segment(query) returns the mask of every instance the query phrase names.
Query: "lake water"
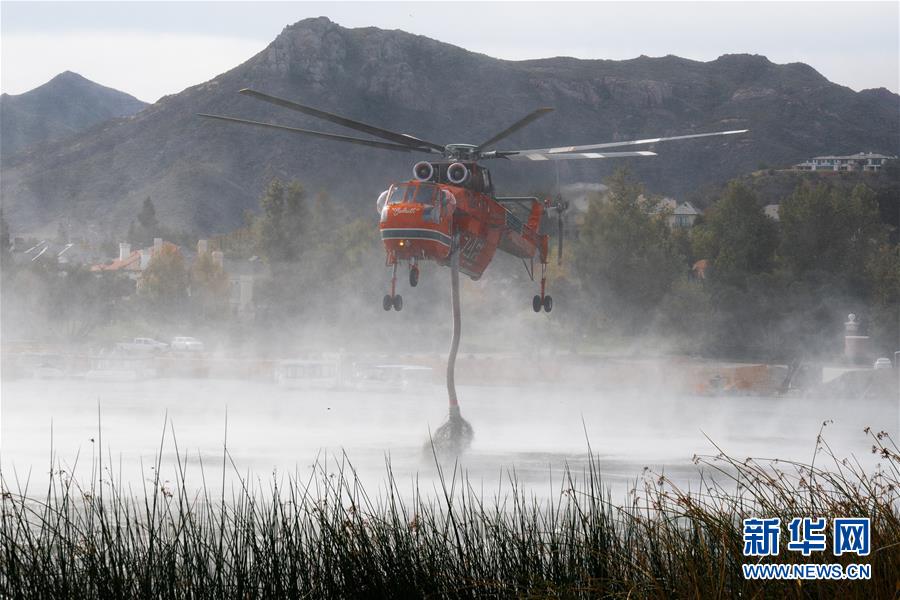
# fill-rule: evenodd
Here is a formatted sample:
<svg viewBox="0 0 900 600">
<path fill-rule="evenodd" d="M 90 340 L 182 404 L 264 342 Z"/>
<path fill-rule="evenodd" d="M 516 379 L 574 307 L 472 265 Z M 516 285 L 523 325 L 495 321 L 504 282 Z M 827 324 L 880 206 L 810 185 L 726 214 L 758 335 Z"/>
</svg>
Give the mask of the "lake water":
<svg viewBox="0 0 900 600">
<path fill-rule="evenodd" d="M 92 457 L 99 451 L 98 408 L 106 466 L 111 455 L 113 475 L 137 491 L 151 477 L 167 417 L 168 421 L 162 454 L 163 478 L 174 480 L 175 438 L 179 454 L 188 460 L 188 487 L 201 488 L 200 460 L 207 480 L 220 486 L 227 413 L 227 445 L 233 463 L 227 470 L 268 486 L 273 474 L 307 476 L 317 459 L 347 456 L 370 492 L 384 488 L 386 459 L 402 487 L 418 476 L 422 490 L 430 489 L 435 477 L 434 460 L 423 456 L 423 444 L 446 417 L 446 391 L 438 385 L 418 393 L 378 393 L 289 390 L 265 381 L 154 379 L 139 382 L 113 383 L 78 380 L 45 381 L 24 379 L 0 382 L 2 394 L 2 470 L 10 488 L 30 476 L 29 495 L 41 494 L 47 484 L 51 445 L 58 461 L 82 483 L 90 479 Z M 460 460 L 471 482 L 493 492 L 510 471 L 536 495 L 552 494 L 566 463 L 577 472 L 586 464 L 589 444 L 615 497 L 622 498 L 646 466 L 684 485 L 695 485 L 699 476 L 693 455 L 718 453 L 706 436 L 734 457 L 755 456 L 810 461 L 822 421 L 834 420 L 825 430 L 826 439 L 839 457 L 855 455 L 866 465 L 874 464 L 864 427 L 898 433 L 897 402 L 861 402 L 802 398 L 668 396 L 647 392 L 611 393 L 559 388 L 463 387 L 458 389 L 463 414 L 476 431 L 473 446 Z"/>
</svg>

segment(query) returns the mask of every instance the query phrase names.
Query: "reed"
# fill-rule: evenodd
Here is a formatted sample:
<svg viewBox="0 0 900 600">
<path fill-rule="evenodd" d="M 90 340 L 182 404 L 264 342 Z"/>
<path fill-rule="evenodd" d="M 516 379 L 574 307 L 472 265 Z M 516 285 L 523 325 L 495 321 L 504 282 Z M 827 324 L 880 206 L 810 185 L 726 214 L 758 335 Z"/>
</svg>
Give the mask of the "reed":
<svg viewBox="0 0 900 600">
<path fill-rule="evenodd" d="M 157 474 L 138 494 L 114 481 L 100 460 L 86 488 L 57 468 L 47 492 L 36 499 L 3 476 L 2 522 L 0 526 L 0 596 L 11 598 L 549 598 L 721 598 L 893 598 L 900 582 L 900 452 L 887 433 L 867 431 L 881 464 L 868 472 L 856 461 L 836 459 L 820 434 L 811 464 L 756 459 L 737 460 L 724 454 L 694 458 L 703 474 L 702 485 L 694 491 L 681 490 L 665 477 L 647 472 L 625 502 L 614 504 L 602 482 L 600 464 L 593 458 L 582 473 L 565 472 L 557 496 L 540 500 L 529 495 L 512 475 L 506 491 L 487 498 L 457 469 L 438 471 L 437 493 L 401 493 L 388 465 L 385 492 L 373 497 L 366 493 L 346 457 L 331 471 L 321 462 L 308 478 L 290 477 L 252 486 L 245 476 L 230 491 L 204 483 L 199 493 L 188 492 L 185 459 L 175 448 L 177 481 L 170 486 Z M 871 581 L 745 581 L 741 572 L 742 554 L 742 519 L 752 516 L 780 516 L 784 524 L 794 516 L 871 517 L 872 553 L 865 558 L 784 552 L 771 562 L 866 562 L 872 565 Z"/>
</svg>

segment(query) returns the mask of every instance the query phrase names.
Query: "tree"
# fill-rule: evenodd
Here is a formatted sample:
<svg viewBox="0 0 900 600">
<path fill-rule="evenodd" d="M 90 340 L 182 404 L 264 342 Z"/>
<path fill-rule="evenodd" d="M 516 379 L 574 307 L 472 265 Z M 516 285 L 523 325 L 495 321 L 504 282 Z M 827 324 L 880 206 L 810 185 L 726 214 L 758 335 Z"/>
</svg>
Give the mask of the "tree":
<svg viewBox="0 0 900 600">
<path fill-rule="evenodd" d="M 634 327 L 640 322 L 648 322 L 647 315 L 659 303 L 675 279 L 687 269 L 684 260 L 672 242 L 665 218 L 651 213 L 654 204 L 644 198 L 642 186 L 633 180 L 627 171 L 619 170 L 606 181 L 609 188 L 605 201 L 595 200 L 589 207 L 574 247 L 574 269 L 596 305 L 596 300 L 608 315 L 619 319 L 627 326 Z"/>
<path fill-rule="evenodd" d="M 164 244 L 161 250 L 156 253 L 150 261 L 143 273 L 139 289 L 142 295 L 147 299 L 151 306 L 161 311 L 176 311 L 183 305 L 187 290 L 188 277 L 183 258 L 179 250 L 174 245 Z"/>
<path fill-rule="evenodd" d="M 779 255 L 785 266 L 794 277 L 802 277 L 813 270 L 845 276 L 852 280 L 858 280 L 871 257 L 886 238 L 885 228 L 879 221 L 878 207 L 872 190 L 863 185 L 857 185 L 848 196 L 840 190 L 822 184 L 814 186 L 804 181 L 781 205 L 780 215 L 782 234 Z"/>
<path fill-rule="evenodd" d="M 273 179 L 267 188 L 266 192 L 260 201 L 262 212 L 256 223 L 257 245 L 260 253 L 271 264 L 296 262 L 301 256 L 308 226 L 309 213 L 304 188 L 297 182 L 292 182 L 286 186 L 279 179 Z"/>
<path fill-rule="evenodd" d="M 138 224 L 148 232 L 154 234 L 158 232 L 159 228 L 159 223 L 157 219 L 155 207 L 149 195 L 143 202 L 141 210 L 137 215 Z"/>
<path fill-rule="evenodd" d="M 739 182 L 731 182 L 722 197 L 706 214 L 702 223 L 698 224 L 692 232 L 692 245 L 695 257 L 708 259 L 713 267 L 712 273 L 717 279 L 735 282 L 743 281 L 746 276 L 769 271 L 772 267 L 777 241 L 777 224 L 766 216 L 755 194 Z"/>
<path fill-rule="evenodd" d="M 876 346 L 888 352 L 900 348 L 900 244 L 896 245 L 884 244 L 871 256 L 866 266 L 866 273 L 869 279 L 871 288 L 872 308 L 870 334 L 874 338 Z"/>
<path fill-rule="evenodd" d="M 128 237 L 129 241 L 137 245 L 142 246 L 150 245 L 155 237 L 161 237 L 162 230 L 156 215 L 155 207 L 150 197 L 147 197 L 143 202 L 142 207 L 137 216 L 137 224 L 133 220 L 129 226 Z"/>
</svg>

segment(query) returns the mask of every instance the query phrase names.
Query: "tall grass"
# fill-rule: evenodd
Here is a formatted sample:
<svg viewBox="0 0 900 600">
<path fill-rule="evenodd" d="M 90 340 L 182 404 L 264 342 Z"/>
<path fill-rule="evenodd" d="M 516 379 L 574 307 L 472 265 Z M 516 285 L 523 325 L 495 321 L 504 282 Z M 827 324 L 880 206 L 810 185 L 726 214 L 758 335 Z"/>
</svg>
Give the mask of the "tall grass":
<svg viewBox="0 0 900 600">
<path fill-rule="evenodd" d="M 332 472 L 321 462 L 309 478 L 273 479 L 266 490 L 242 480 L 231 492 L 203 481 L 200 493 L 188 492 L 185 462 L 176 445 L 176 486 L 160 480 L 160 462 L 154 466 L 156 475 L 138 495 L 114 481 L 99 460 L 87 489 L 57 468 L 42 500 L 11 489 L 4 473 L 0 546 L 0 595 L 10 598 L 407 598 L 428 597 L 451 598 L 719 598 L 893 598 L 900 587 L 900 518 L 898 511 L 900 452 L 887 433 L 868 432 L 881 464 L 868 472 L 857 462 L 836 459 L 820 435 L 812 464 L 748 459 L 740 462 L 723 454 L 695 459 L 704 476 L 697 491 L 683 491 L 666 478 L 649 473 L 624 503 L 615 505 L 604 487 L 598 462 L 593 458 L 582 473 L 565 472 L 557 497 L 540 500 L 530 496 L 511 476 L 508 491 L 486 499 L 459 470 L 440 471 L 436 493 L 401 494 L 388 466 L 385 493 L 368 496 L 346 458 Z M 769 562 L 869 562 L 872 566 L 871 581 L 744 581 L 740 564 L 756 560 L 742 557 L 742 519 L 751 516 L 780 516 L 784 524 L 794 516 L 871 517 L 873 553 L 863 558 L 818 553 L 808 558 L 784 551 Z"/>
</svg>

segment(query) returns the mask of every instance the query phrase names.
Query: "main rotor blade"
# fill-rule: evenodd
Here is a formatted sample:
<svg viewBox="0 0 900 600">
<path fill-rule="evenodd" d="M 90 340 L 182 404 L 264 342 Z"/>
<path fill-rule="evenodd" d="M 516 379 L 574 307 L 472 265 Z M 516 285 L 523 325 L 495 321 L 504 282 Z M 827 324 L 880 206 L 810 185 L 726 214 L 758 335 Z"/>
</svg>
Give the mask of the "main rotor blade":
<svg viewBox="0 0 900 600">
<path fill-rule="evenodd" d="M 432 150 L 426 148 L 419 148 L 391 143 L 320 132 L 268 123 L 230 117 L 217 115 L 198 113 L 201 117 L 245 124 L 272 129 L 283 130 L 310 136 L 389 150 L 404 152 L 416 151 L 429 152 Z"/>
<path fill-rule="evenodd" d="M 488 146 L 493 144 L 507 137 L 513 133 L 555 109 L 545 107 L 536 110 L 514 123 L 510 126 L 479 145 L 475 150 L 481 150 Z"/>
<path fill-rule="evenodd" d="M 749 129 L 685 135 L 681 136 L 643 139 L 630 141 L 614 142 L 576 146 L 572 146 L 522 150 L 506 151 L 498 151 L 498 154 L 504 154 L 507 152 L 518 152 L 519 154 L 538 153 L 554 154 L 558 153 L 581 152 L 606 148 L 618 147 L 688 139 L 738 134 L 747 132 Z"/>
<path fill-rule="evenodd" d="M 437 152 L 444 153 L 444 146 L 416 138 L 406 134 L 402 134 L 370 125 L 334 114 L 260 92 L 246 88 L 240 90 L 240 93 L 311 116 L 318 118 L 352 129 L 373 135 L 403 145 L 418 149 L 425 147 Z"/>
<path fill-rule="evenodd" d="M 508 155 L 504 152 L 498 152 L 497 157 L 512 160 L 524 161 L 527 160 L 534 161 L 586 159 L 599 159 L 629 157 L 640 157 L 657 156 L 655 152 L 646 151 L 624 152 L 594 153 L 551 153 L 535 151 L 520 151 L 516 154 Z"/>
</svg>

